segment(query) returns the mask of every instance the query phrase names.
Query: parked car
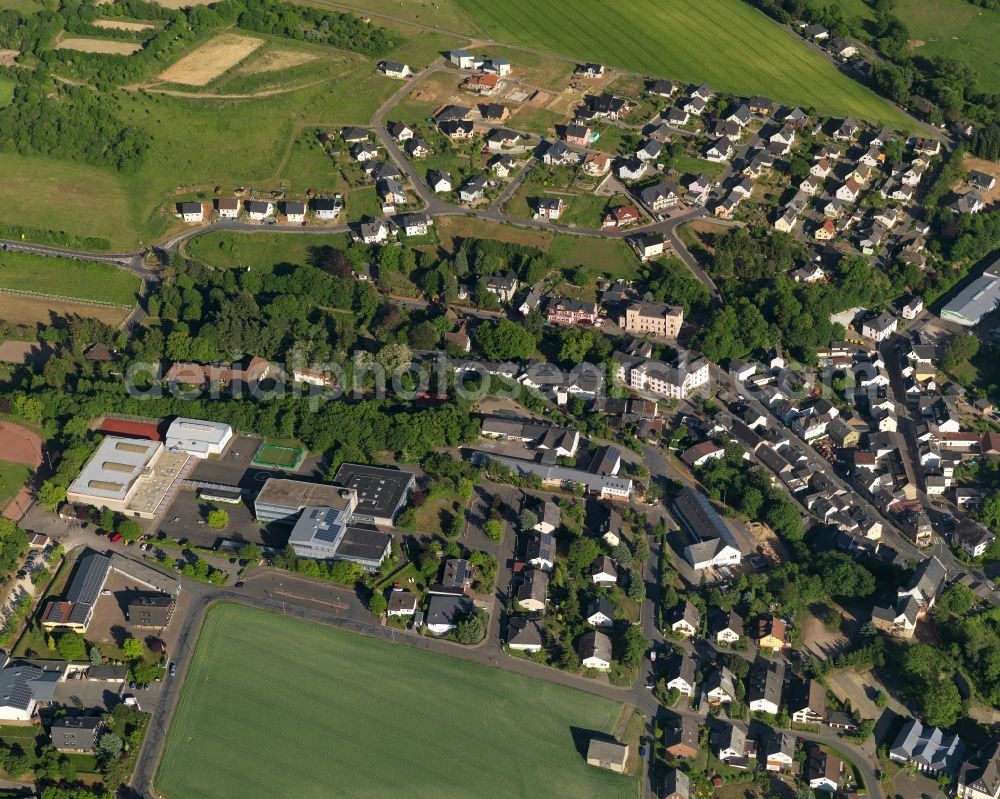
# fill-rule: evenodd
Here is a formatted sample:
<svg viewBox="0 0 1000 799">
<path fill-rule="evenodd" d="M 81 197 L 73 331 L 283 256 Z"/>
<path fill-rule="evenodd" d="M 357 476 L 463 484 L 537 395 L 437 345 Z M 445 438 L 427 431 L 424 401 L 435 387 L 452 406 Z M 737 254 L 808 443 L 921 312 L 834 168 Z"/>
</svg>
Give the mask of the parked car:
<svg viewBox="0 0 1000 799">
<path fill-rule="evenodd" d="M 172 677 L 176 675 L 176 664 L 175 662 L 171 662 L 169 666 L 169 675 Z"/>
<path fill-rule="evenodd" d="M 111 543 L 115 543 L 116 544 L 122 541 L 122 537 L 118 532 L 111 534 L 110 539 Z"/>
</svg>

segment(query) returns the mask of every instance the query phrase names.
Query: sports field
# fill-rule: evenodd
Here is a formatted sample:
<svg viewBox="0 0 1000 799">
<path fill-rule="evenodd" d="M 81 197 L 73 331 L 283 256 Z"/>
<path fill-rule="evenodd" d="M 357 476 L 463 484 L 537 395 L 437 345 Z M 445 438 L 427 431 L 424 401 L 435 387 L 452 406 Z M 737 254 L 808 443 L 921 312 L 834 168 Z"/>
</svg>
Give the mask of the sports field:
<svg viewBox="0 0 1000 799">
<path fill-rule="evenodd" d="M 169 799 L 251 799 L 343 797 L 430 799 L 449 797 L 502 799 L 582 797 L 632 799 L 638 794 L 638 780 L 588 766 L 578 750 L 593 732 L 611 733 L 621 715 L 622 705 L 574 690 L 408 647 L 354 635 L 242 606 L 222 604 L 208 612 L 168 735 L 156 779 L 156 791 Z"/>
<path fill-rule="evenodd" d="M 268 466 L 294 470 L 300 465 L 305 456 L 305 451 L 300 447 L 283 446 L 264 442 L 258 449 L 252 462 L 257 465 Z"/>
<path fill-rule="evenodd" d="M 831 115 L 850 115 L 896 127 L 909 128 L 911 124 L 903 114 L 860 84 L 841 74 L 830 62 L 741 0 L 622 0 L 614 4 L 601 0 L 576 0 L 569 14 L 562 4 L 541 4 L 533 0 L 513 0 L 499 5 L 486 0 L 456 0 L 459 4 L 498 40 L 636 71 L 653 76 L 708 84 L 715 89 L 744 95 L 763 94 L 785 103 L 814 107 Z"/>
<path fill-rule="evenodd" d="M 139 277 L 109 264 L 88 262 L 16 252 L 0 252 L 0 288 L 27 291 L 50 296 L 127 306 L 134 305 L 140 284 Z"/>
<path fill-rule="evenodd" d="M 27 481 L 32 471 L 30 467 L 24 464 L 0 460 L 0 515 L 10 501 Z"/>
</svg>

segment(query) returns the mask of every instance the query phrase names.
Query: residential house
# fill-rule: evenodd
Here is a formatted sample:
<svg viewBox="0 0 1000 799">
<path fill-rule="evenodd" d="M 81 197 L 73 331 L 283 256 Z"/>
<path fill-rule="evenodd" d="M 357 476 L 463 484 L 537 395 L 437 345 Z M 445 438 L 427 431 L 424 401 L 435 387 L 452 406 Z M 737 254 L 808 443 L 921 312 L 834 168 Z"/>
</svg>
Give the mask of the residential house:
<svg viewBox="0 0 1000 799">
<path fill-rule="evenodd" d="M 474 133 L 474 123 L 470 120 L 453 120 L 449 119 L 438 122 L 438 127 L 442 134 L 454 141 L 473 139 Z"/>
<path fill-rule="evenodd" d="M 521 616 L 513 616 L 508 619 L 507 634 L 507 648 L 514 650 L 534 654 L 541 650 L 543 643 L 543 634 L 542 627 L 538 621 Z"/>
<path fill-rule="evenodd" d="M 665 725 L 663 741 L 666 754 L 675 758 L 692 758 L 697 754 L 699 747 L 699 721 L 691 716 L 678 716 L 675 724 L 669 726 Z"/>
<path fill-rule="evenodd" d="M 543 504 L 541 514 L 533 529 L 542 534 L 549 534 L 554 533 L 561 523 L 561 511 L 559 505 L 551 500 L 546 500 Z"/>
<path fill-rule="evenodd" d="M 713 730 L 712 739 L 713 752 L 719 760 L 733 767 L 746 769 L 748 765 L 746 761 L 746 732 L 742 725 L 731 722 L 727 722 L 720 728 Z"/>
<path fill-rule="evenodd" d="M 221 198 L 216 200 L 216 209 L 221 219 L 236 219 L 239 215 L 241 204 L 239 198 Z"/>
<path fill-rule="evenodd" d="M 386 614 L 390 617 L 401 617 L 414 616 L 417 610 L 418 604 L 418 599 L 417 595 L 409 591 L 397 588 L 392 591 L 388 599 Z"/>
<path fill-rule="evenodd" d="M 397 142 L 402 143 L 413 139 L 415 135 L 414 129 L 405 123 L 396 121 L 398 122 L 391 122 L 386 129 L 389 133 Z"/>
<path fill-rule="evenodd" d="M 563 297 L 550 299 L 545 310 L 545 319 L 550 324 L 566 326 L 583 325 L 601 327 L 600 311 L 597 303 L 571 299 Z"/>
<path fill-rule="evenodd" d="M 638 223 L 641 218 L 638 209 L 634 206 L 620 206 L 613 209 L 605 216 L 601 226 L 604 228 L 623 228 Z"/>
<path fill-rule="evenodd" d="M 658 799 L 690 799 L 691 794 L 689 777 L 685 772 L 675 768 L 668 772 L 658 795 Z"/>
<path fill-rule="evenodd" d="M 204 221 L 204 205 L 200 202 L 182 202 L 177 204 L 178 213 L 184 222 L 191 223 L 195 223 Z"/>
<path fill-rule="evenodd" d="M 896 332 L 897 324 L 897 319 L 887 312 L 883 312 L 873 319 L 866 320 L 862 326 L 862 334 L 867 337 L 877 342 L 882 342 Z"/>
<path fill-rule="evenodd" d="M 777 730 L 763 736 L 762 745 L 758 753 L 758 761 L 763 761 L 765 765 L 765 770 L 774 772 L 791 771 L 795 763 L 795 757 L 797 740 L 794 734 Z"/>
<path fill-rule="evenodd" d="M 852 203 L 856 202 L 861 191 L 861 187 L 853 177 L 849 177 L 847 181 L 838 188 L 835 193 L 836 198 L 844 202 Z"/>
<path fill-rule="evenodd" d="M 449 173 L 435 170 L 428 171 L 428 186 L 436 193 L 447 193 L 453 191 L 453 186 L 451 177 Z"/>
<path fill-rule="evenodd" d="M 591 129 L 585 125 L 571 124 L 565 127 L 564 141 L 568 144 L 581 147 L 585 147 L 590 144 L 591 136 Z"/>
<path fill-rule="evenodd" d="M 662 303 L 646 302 L 634 302 L 627 307 L 624 316 L 619 319 L 619 324 L 625 332 L 635 335 L 660 337 L 676 339 L 680 332 L 684 317 L 683 308 Z"/>
<path fill-rule="evenodd" d="M 807 749 L 807 759 L 805 769 L 805 779 L 813 790 L 821 790 L 834 793 L 839 792 L 843 766 L 842 762 L 833 754 L 823 749 L 818 744 L 810 743 Z"/>
<path fill-rule="evenodd" d="M 475 66 L 475 58 L 473 54 L 466 50 L 455 50 L 449 52 L 449 61 L 460 69 L 473 69 Z"/>
<path fill-rule="evenodd" d="M 588 624 L 595 627 L 610 627 L 614 626 L 615 620 L 615 606 L 607 599 L 600 596 L 593 596 L 588 603 L 585 617 Z"/>
<path fill-rule="evenodd" d="M 430 596 L 428 610 L 425 619 L 425 625 L 432 634 L 439 635 L 445 635 L 455 630 L 462 621 L 472 616 L 474 612 L 474 606 L 470 598 L 463 595 L 451 595 L 435 594 Z"/>
<path fill-rule="evenodd" d="M 725 449 L 710 441 L 706 441 L 692 446 L 684 451 L 681 455 L 682 461 L 691 468 L 699 467 L 712 460 L 718 460 L 723 458 L 725 454 Z"/>
<path fill-rule="evenodd" d="M 250 200 L 245 203 L 245 207 L 248 217 L 252 221 L 262 221 L 267 218 L 272 216 L 274 211 L 274 207 L 272 203 L 268 201 Z"/>
<path fill-rule="evenodd" d="M 911 297 L 904 305 L 901 310 L 901 315 L 904 319 L 911 320 L 915 319 L 924 309 L 922 298 L 918 297 Z"/>
<path fill-rule="evenodd" d="M 367 141 L 356 144 L 352 146 L 350 152 L 353 158 L 360 163 L 364 163 L 376 159 L 378 155 L 378 149 L 376 145 Z"/>
<path fill-rule="evenodd" d="M 508 303 L 512 302 L 520 284 L 516 276 L 513 272 L 509 272 L 504 275 L 494 275 L 486 277 L 484 284 L 485 289 L 496 296 L 501 303 Z"/>
<path fill-rule="evenodd" d="M 575 165 L 580 159 L 579 155 L 575 152 L 571 150 L 561 141 L 554 141 L 547 145 L 544 143 L 539 147 L 544 149 L 541 159 L 544 164 L 549 165 Z"/>
<path fill-rule="evenodd" d="M 783 620 L 771 614 L 764 614 L 755 621 L 753 637 L 754 642 L 762 649 L 770 649 L 775 652 L 781 651 L 786 645 L 786 626 Z"/>
<path fill-rule="evenodd" d="M 816 228 L 813 234 L 815 240 L 820 241 L 829 241 L 835 238 L 837 232 L 836 227 L 831 219 L 826 219 L 823 224 Z"/>
<path fill-rule="evenodd" d="M 981 192 L 989 192 L 995 187 L 997 182 L 994 176 L 977 170 L 973 170 L 969 172 L 967 179 L 968 184 L 974 189 Z"/>
<path fill-rule="evenodd" d="M 497 88 L 500 82 L 500 77 L 492 73 L 483 73 L 470 76 L 462 82 L 461 88 L 466 91 L 482 95 L 488 95 L 493 93 Z"/>
<path fill-rule="evenodd" d="M 550 220 L 558 220 L 566 207 L 564 200 L 560 197 L 541 197 L 536 200 L 537 217 Z"/>
<path fill-rule="evenodd" d="M 777 715 L 781 702 L 785 673 L 785 667 L 783 662 L 758 659 L 750 673 L 746 697 L 749 709 L 753 712 L 761 712 Z"/>
<path fill-rule="evenodd" d="M 593 583 L 600 587 L 612 587 L 617 584 L 618 575 L 617 570 L 611 558 L 607 556 L 599 556 L 591 566 L 591 578 Z"/>
<path fill-rule="evenodd" d="M 583 162 L 583 171 L 590 176 L 603 176 L 611 169 L 611 159 L 609 155 L 599 152 L 591 152 L 586 155 Z"/>
<path fill-rule="evenodd" d="M 676 690 L 682 696 L 693 697 L 696 683 L 696 663 L 691 655 L 678 651 L 669 661 L 664 677 L 668 690 Z"/>
<path fill-rule="evenodd" d="M 692 603 L 685 600 L 677 605 L 671 615 L 670 626 L 672 631 L 686 637 L 691 637 L 697 634 L 700 624 L 700 615 L 697 607 Z"/>
<path fill-rule="evenodd" d="M 510 116 L 510 109 L 504 105 L 499 103 L 479 104 L 479 109 L 481 117 L 485 122 L 497 123 L 501 123 L 507 120 Z"/>
<path fill-rule="evenodd" d="M 433 218 L 425 213 L 415 213 L 411 214 L 406 214 L 401 217 L 401 225 L 407 237 L 427 235 L 430 226 L 434 224 Z"/>
<path fill-rule="evenodd" d="M 97 749 L 97 744 L 105 728 L 104 719 L 100 716 L 65 716 L 53 720 L 50 729 L 50 738 L 54 747 L 59 751 L 80 754 L 94 754 Z"/>
<path fill-rule="evenodd" d="M 516 603 L 519 609 L 531 612 L 544 612 L 547 600 L 548 580 L 548 574 L 540 568 L 528 570 L 516 591 Z"/>
<path fill-rule="evenodd" d="M 971 190 L 959 197 L 951 206 L 953 211 L 958 214 L 977 214 L 985 208 L 985 204 L 980 194 L 976 190 Z"/>
<path fill-rule="evenodd" d="M 669 245 L 663 234 L 662 233 L 643 233 L 629 238 L 629 242 L 633 247 L 641 261 L 645 262 L 662 256 Z"/>
<path fill-rule="evenodd" d="M 633 181 L 640 180 L 646 173 L 649 167 L 647 163 L 636 158 L 628 158 L 620 161 L 617 166 L 616 174 L 620 179 Z"/>
<path fill-rule="evenodd" d="M 833 138 L 842 141 L 851 141 L 858 133 L 860 128 L 857 122 L 853 118 L 849 117 L 843 120 L 833 133 Z"/>
<path fill-rule="evenodd" d="M 955 799 L 1000 799 L 1000 739 L 996 738 L 973 757 L 965 761 L 959 771 L 955 793 Z"/>
<path fill-rule="evenodd" d="M 337 219 L 343 207 L 343 201 L 337 198 L 331 199 L 324 197 L 316 198 L 311 201 L 311 206 L 316 219 L 325 221 Z"/>
<path fill-rule="evenodd" d="M 473 175 L 465 180 L 459 188 L 459 197 L 462 202 L 471 203 L 483 198 L 487 185 L 487 178 L 483 175 Z"/>
<path fill-rule="evenodd" d="M 996 539 L 995 535 L 985 527 L 969 519 L 965 519 L 953 530 L 953 542 L 971 558 L 977 558 L 983 556 Z"/>
<path fill-rule="evenodd" d="M 400 79 L 408 78 L 413 74 L 410 66 L 404 63 L 386 60 L 379 63 L 378 68 L 381 73 L 389 77 Z"/>
<path fill-rule="evenodd" d="M 800 683 L 796 690 L 792 692 L 789 708 L 793 722 L 803 724 L 820 724 L 826 719 L 826 689 L 817 681 L 809 678 Z"/>
<path fill-rule="evenodd" d="M 612 647 L 611 642 L 607 635 L 598 631 L 588 631 L 582 635 L 579 642 L 578 651 L 581 663 L 584 668 L 606 671 L 610 670 L 612 654 Z"/>
<path fill-rule="evenodd" d="M 535 529 L 527 534 L 525 554 L 527 562 L 536 568 L 545 571 L 551 570 L 555 563 L 556 541 L 551 532 L 540 532 Z M 544 526 L 554 528 L 551 524 L 551 518 Z M 542 520 L 535 527 L 542 525 Z M 558 526 L 558 517 L 555 525 Z M 546 506 L 553 504 L 547 502 Z"/>
<path fill-rule="evenodd" d="M 680 190 L 675 182 L 670 181 L 656 184 L 643 188 L 639 195 L 641 200 L 651 211 L 658 213 L 674 207 L 681 201 Z"/>
<path fill-rule="evenodd" d="M 588 764 L 620 773 L 624 773 L 629 753 L 629 746 L 615 741 L 593 738 L 589 743 L 586 760 Z"/>
<path fill-rule="evenodd" d="M 348 126 L 341 129 L 341 137 L 346 144 L 353 144 L 368 141 L 370 136 L 370 132 L 364 128 Z"/>
<path fill-rule="evenodd" d="M 739 641 L 743 634 L 743 618 L 733 610 L 728 612 L 716 609 L 709 615 L 709 632 L 712 638 L 718 643 L 732 645 Z"/>
<path fill-rule="evenodd" d="M 709 672 L 705 679 L 703 687 L 703 694 L 710 705 L 717 706 L 723 704 L 729 704 L 736 701 L 735 679 L 733 674 L 726 667 L 721 667 Z"/>
<path fill-rule="evenodd" d="M 603 65 L 594 63 L 578 64 L 573 73 L 575 77 L 579 77 L 591 79 L 599 79 L 604 77 L 605 69 Z"/>
</svg>

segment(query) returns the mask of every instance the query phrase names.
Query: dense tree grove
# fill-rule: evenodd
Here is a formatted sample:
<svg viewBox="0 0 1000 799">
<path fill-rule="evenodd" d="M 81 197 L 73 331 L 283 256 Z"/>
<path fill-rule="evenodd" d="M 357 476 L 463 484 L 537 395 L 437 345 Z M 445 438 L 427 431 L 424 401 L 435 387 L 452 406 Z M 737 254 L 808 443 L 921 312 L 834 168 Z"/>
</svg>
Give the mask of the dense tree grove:
<svg viewBox="0 0 1000 799">
<path fill-rule="evenodd" d="M 16 80 L 13 101 L 0 111 L 0 149 L 25 155 L 40 154 L 112 168 L 125 173 L 133 171 L 142 163 L 149 146 L 148 135 L 138 127 L 128 123 L 120 116 L 114 99 L 82 87 L 53 83 L 37 74 L 24 70 L 9 68 L 0 71 L 2 75 Z"/>
</svg>

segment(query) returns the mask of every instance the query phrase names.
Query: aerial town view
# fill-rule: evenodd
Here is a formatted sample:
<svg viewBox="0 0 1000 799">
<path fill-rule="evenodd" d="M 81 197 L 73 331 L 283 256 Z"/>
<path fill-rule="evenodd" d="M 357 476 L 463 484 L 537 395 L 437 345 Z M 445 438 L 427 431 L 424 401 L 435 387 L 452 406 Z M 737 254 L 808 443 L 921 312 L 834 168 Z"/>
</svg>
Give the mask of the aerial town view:
<svg viewBox="0 0 1000 799">
<path fill-rule="evenodd" d="M 0 0 L 0 799 L 1000 799 L 1000 60 L 999 0 Z"/>
</svg>

